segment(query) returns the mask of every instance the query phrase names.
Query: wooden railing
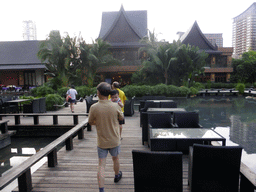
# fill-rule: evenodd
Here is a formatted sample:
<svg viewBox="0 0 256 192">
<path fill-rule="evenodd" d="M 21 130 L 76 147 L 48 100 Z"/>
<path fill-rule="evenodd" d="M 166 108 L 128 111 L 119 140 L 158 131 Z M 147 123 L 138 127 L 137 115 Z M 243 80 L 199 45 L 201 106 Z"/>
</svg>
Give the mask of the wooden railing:
<svg viewBox="0 0 256 192">
<path fill-rule="evenodd" d="M 25 191 L 27 192 L 32 190 L 31 169 L 32 166 L 44 157 L 47 156 L 48 158 L 48 167 L 55 167 L 57 164 L 57 147 L 64 143 L 65 143 L 66 147 L 66 150 L 72 150 L 73 148 L 73 136 L 74 138 L 77 134 L 78 135 L 78 139 L 84 139 L 84 129 L 85 125 L 90 127 L 88 123 L 88 119 L 87 117 L 84 121 L 77 125 L 67 132 L 49 144 L 40 151 L 21 164 L 17 167 L 12 167 L 9 171 L 4 177 L 0 177 L 0 191 L 4 188 L 17 178 L 18 178 L 18 185 L 19 191 Z"/>
<path fill-rule="evenodd" d="M 78 116 L 88 116 L 88 113 L 15 113 L 13 114 L 0 114 L 0 120 L 2 120 L 2 117 L 5 116 L 14 116 L 15 125 L 20 125 L 21 123 L 20 117 L 23 116 L 29 116 L 33 117 L 34 125 L 39 125 L 39 117 L 42 116 L 52 116 L 53 118 L 53 125 L 58 125 L 58 116 L 73 116 L 73 121 L 74 125 L 77 125 L 78 123 Z"/>
</svg>

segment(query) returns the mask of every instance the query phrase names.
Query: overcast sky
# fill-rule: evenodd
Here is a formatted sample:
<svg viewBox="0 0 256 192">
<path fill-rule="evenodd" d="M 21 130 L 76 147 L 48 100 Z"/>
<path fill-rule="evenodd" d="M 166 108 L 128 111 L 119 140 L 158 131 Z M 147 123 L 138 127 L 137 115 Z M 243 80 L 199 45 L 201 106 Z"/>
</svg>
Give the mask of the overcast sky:
<svg viewBox="0 0 256 192">
<path fill-rule="evenodd" d="M 78 35 L 80 31 L 82 36 L 89 44 L 98 37 L 100 31 L 102 12 L 119 11 L 122 3 L 126 11 L 137 10 L 147 10 L 148 18 L 148 29 L 157 33 L 159 40 L 164 39 L 171 42 L 178 39 L 178 35 L 175 34 L 179 31 L 187 31 L 196 20 L 203 33 L 222 33 L 225 47 L 232 47 L 232 26 L 233 18 L 237 16 L 243 12 L 253 4 L 254 0 L 245 0 L 241 1 L 227 0 L 156 0 L 152 1 L 144 0 L 58 0 L 0 0 L 1 5 L 0 20 L 1 24 L 0 37 L 0 41 L 16 41 L 23 40 L 22 33 L 22 20 L 31 20 L 36 23 L 38 40 L 44 40 L 51 30 L 59 30 L 63 36 L 65 31 L 72 37 Z"/>
</svg>

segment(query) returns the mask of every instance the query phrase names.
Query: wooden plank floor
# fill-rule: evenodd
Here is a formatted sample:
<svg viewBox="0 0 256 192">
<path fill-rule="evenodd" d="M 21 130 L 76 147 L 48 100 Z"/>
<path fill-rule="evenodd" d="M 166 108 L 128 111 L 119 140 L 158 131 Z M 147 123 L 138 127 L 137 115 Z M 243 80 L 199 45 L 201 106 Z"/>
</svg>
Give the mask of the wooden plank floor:
<svg viewBox="0 0 256 192">
<path fill-rule="evenodd" d="M 59 192 L 57 191 L 66 192 L 98 192 L 97 173 L 98 160 L 96 144 L 96 131 L 94 125 L 91 132 L 85 131 L 85 139 L 83 140 L 74 139 L 74 149 L 71 151 L 66 151 L 64 146 L 58 153 L 58 165 L 54 168 L 49 168 L 46 163 L 32 175 L 33 191 L 51 191 Z M 117 184 L 113 182 L 114 178 L 113 163 L 110 155 L 108 155 L 105 176 L 105 192 L 130 192 L 134 191 L 132 155 L 131 151 L 134 149 L 141 150 L 150 150 L 146 145 L 142 145 L 141 127 L 139 125 L 139 114 L 137 111 L 134 116 L 125 118 L 125 124 L 123 128 L 122 140 L 120 158 L 120 169 L 123 173 L 123 177 Z M 183 160 L 183 190 L 184 192 L 188 191 L 187 180 L 188 170 L 187 159 L 187 155 L 184 155 Z"/>
</svg>

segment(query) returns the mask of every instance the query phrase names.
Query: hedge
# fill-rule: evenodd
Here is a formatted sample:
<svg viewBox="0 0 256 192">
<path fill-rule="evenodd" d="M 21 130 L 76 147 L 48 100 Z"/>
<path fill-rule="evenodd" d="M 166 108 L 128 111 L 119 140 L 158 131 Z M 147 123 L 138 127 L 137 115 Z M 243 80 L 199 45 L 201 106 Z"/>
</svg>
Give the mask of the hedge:
<svg viewBox="0 0 256 192">
<path fill-rule="evenodd" d="M 191 89 L 188 88 L 183 86 L 181 87 L 179 87 L 172 85 L 159 84 L 154 86 L 143 85 L 139 86 L 140 85 L 126 85 L 125 87 L 121 88 L 125 93 L 126 97 L 130 98 L 134 96 L 139 97 L 141 97 L 147 95 L 153 95 L 151 96 L 161 95 L 169 97 L 185 97 L 190 94 L 191 94 Z"/>
</svg>

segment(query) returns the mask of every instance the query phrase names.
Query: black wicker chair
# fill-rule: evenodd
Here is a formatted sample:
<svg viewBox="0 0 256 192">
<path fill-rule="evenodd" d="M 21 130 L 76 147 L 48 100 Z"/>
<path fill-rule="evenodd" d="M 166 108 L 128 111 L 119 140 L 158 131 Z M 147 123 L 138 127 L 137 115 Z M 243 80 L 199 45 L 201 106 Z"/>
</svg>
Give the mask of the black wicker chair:
<svg viewBox="0 0 256 192">
<path fill-rule="evenodd" d="M 127 116 L 132 116 L 134 113 L 134 105 L 135 95 L 131 100 L 127 100 L 125 103 L 124 108 L 124 115 Z"/>
<path fill-rule="evenodd" d="M 177 108 L 177 103 L 173 101 L 169 101 L 167 102 L 160 102 L 160 107 L 163 108 Z"/>
<path fill-rule="evenodd" d="M 44 96 L 43 98 L 39 98 L 39 109 L 40 113 L 45 113 L 46 111 L 46 99 Z"/>
<path fill-rule="evenodd" d="M 93 98 L 93 96 L 89 96 L 85 98 L 87 111 L 88 114 L 91 106 L 92 105 L 97 102 L 99 101 L 94 101 Z"/>
<path fill-rule="evenodd" d="M 132 152 L 133 162 L 134 180 L 134 184 L 135 192 L 165 192 L 169 191 L 174 192 L 182 192 L 183 186 L 182 181 L 183 183 L 182 176 L 182 152 L 152 152 L 133 150 Z"/>
<path fill-rule="evenodd" d="M 142 107 L 140 110 L 140 125 L 141 127 L 146 119 L 145 112 L 147 112 L 147 109 L 150 108 L 160 108 L 160 102 L 148 101 L 146 101 L 143 109 Z"/>
<path fill-rule="evenodd" d="M 174 112 L 173 115 L 173 127 L 184 128 L 202 128 L 202 127 L 199 123 L 199 114 L 196 112 Z"/>
<path fill-rule="evenodd" d="M 23 113 L 40 113 L 40 99 L 35 99 L 29 104 L 23 104 Z"/>
<path fill-rule="evenodd" d="M 160 112 L 158 113 L 143 113 L 144 117 L 145 116 L 143 120 L 142 131 L 142 145 L 144 145 L 144 142 L 147 141 L 148 141 L 149 136 L 149 128 L 170 128 L 172 127 L 172 123 L 171 114 L 169 113 Z"/>
<path fill-rule="evenodd" d="M 218 146 L 204 145 L 194 144 L 193 147 L 190 147 L 189 158 L 189 184 L 192 192 L 238 192 L 239 184 L 239 178 L 241 158 L 242 147 L 236 146 Z"/>
</svg>

